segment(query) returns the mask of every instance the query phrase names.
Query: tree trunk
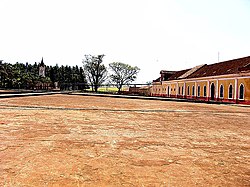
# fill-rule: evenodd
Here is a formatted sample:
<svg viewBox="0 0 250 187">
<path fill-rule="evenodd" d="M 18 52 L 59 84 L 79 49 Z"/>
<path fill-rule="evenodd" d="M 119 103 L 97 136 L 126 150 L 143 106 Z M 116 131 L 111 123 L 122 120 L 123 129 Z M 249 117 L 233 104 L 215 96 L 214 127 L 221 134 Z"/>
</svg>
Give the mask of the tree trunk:
<svg viewBox="0 0 250 187">
<path fill-rule="evenodd" d="M 118 93 L 120 94 L 122 87 L 122 86 L 121 84 L 118 88 Z"/>
<path fill-rule="evenodd" d="M 98 85 L 94 85 L 95 92 L 97 92 L 98 88 Z"/>
</svg>

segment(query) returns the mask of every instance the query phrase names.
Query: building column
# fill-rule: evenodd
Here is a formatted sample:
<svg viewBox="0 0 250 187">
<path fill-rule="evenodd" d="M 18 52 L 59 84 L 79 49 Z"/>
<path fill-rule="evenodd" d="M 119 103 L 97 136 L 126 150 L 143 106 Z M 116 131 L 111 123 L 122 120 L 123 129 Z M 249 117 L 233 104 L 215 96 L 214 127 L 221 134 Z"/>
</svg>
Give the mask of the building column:
<svg viewBox="0 0 250 187">
<path fill-rule="evenodd" d="M 198 96 L 197 95 L 196 91 L 197 93 L 197 81 L 195 81 L 194 93 L 194 97 Z"/>
<path fill-rule="evenodd" d="M 235 82 L 234 95 L 234 99 L 237 104 L 238 96 L 238 80 L 239 79 L 235 78 Z"/>
<path fill-rule="evenodd" d="M 179 91 L 179 86 L 177 81 L 176 86 L 176 95 L 177 99 L 178 97 L 179 92 L 178 94 Z"/>
<path fill-rule="evenodd" d="M 186 82 L 184 82 L 183 91 L 183 96 L 185 99 L 186 95 Z"/>
<path fill-rule="evenodd" d="M 207 101 L 209 101 L 210 93 L 211 95 L 210 90 L 210 81 L 208 79 L 207 83 L 207 87 L 206 91 L 207 93 L 206 98 L 207 96 Z"/>
<path fill-rule="evenodd" d="M 218 80 L 216 80 L 216 96 L 215 100 L 217 100 L 219 97 L 219 89 Z"/>
</svg>

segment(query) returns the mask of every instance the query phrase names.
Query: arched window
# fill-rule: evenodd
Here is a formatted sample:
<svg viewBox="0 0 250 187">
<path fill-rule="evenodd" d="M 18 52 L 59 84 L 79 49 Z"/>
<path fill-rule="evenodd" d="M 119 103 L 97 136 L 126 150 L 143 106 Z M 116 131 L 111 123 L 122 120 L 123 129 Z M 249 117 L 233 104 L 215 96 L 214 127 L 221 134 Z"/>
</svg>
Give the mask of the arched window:
<svg viewBox="0 0 250 187">
<path fill-rule="evenodd" d="M 200 86 L 198 86 L 198 91 L 197 89 L 198 92 L 197 94 L 199 98 L 200 96 Z"/>
<path fill-rule="evenodd" d="M 233 86 L 231 84 L 229 87 L 229 91 L 228 94 L 229 92 L 228 98 L 231 99 L 233 98 Z"/>
<path fill-rule="evenodd" d="M 239 92 L 240 91 L 239 95 L 239 99 L 243 100 L 244 98 L 244 85 L 242 83 L 240 86 Z"/>
<path fill-rule="evenodd" d="M 187 95 L 190 95 L 190 87 L 188 85 L 187 90 Z"/>
<path fill-rule="evenodd" d="M 179 87 L 178 93 L 180 96 L 180 91 L 181 87 Z"/>
<path fill-rule="evenodd" d="M 204 87 L 203 90 L 204 88 L 203 93 L 205 94 L 203 94 L 205 98 L 207 95 L 207 90 L 205 85 Z"/>
<path fill-rule="evenodd" d="M 220 98 L 223 98 L 224 96 L 224 88 L 222 84 L 220 87 Z"/>
<path fill-rule="evenodd" d="M 182 85 L 182 96 L 184 94 L 184 90 Z"/>
<path fill-rule="evenodd" d="M 196 95 L 195 94 L 195 86 L 193 86 L 192 89 L 192 96 Z"/>
</svg>

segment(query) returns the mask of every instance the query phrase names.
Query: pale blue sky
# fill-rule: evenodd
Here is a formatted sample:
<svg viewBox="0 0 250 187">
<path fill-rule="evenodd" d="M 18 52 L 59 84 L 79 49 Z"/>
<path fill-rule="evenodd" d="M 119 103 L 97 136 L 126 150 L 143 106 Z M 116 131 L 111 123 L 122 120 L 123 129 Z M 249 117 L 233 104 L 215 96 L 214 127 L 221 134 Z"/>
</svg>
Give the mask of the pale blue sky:
<svg viewBox="0 0 250 187">
<path fill-rule="evenodd" d="M 0 0 L 0 58 L 9 63 L 22 62 L 32 63 L 40 61 L 43 56 L 47 65 L 81 65 L 85 54 L 105 54 L 104 61 L 106 65 L 114 61 L 118 61 L 142 68 L 137 80 L 141 83 L 155 79 L 159 76 L 160 70 L 180 70 L 206 63 L 216 63 L 220 53 L 220 61 L 243 57 L 250 56 L 250 0 Z"/>
</svg>

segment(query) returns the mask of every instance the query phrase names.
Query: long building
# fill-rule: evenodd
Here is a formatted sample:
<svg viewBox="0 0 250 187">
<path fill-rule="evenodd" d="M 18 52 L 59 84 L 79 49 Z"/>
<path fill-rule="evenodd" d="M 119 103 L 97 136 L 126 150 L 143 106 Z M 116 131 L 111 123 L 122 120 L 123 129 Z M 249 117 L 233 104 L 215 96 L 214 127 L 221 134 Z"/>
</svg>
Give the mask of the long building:
<svg viewBox="0 0 250 187">
<path fill-rule="evenodd" d="M 245 57 L 208 65 L 204 64 L 189 69 L 178 71 L 168 71 L 164 70 L 160 71 L 160 77 L 153 81 L 151 93 L 152 96 L 170 97 L 177 98 L 182 98 L 196 100 L 219 102 L 235 103 L 240 104 L 250 104 L 250 56 Z"/>
</svg>

